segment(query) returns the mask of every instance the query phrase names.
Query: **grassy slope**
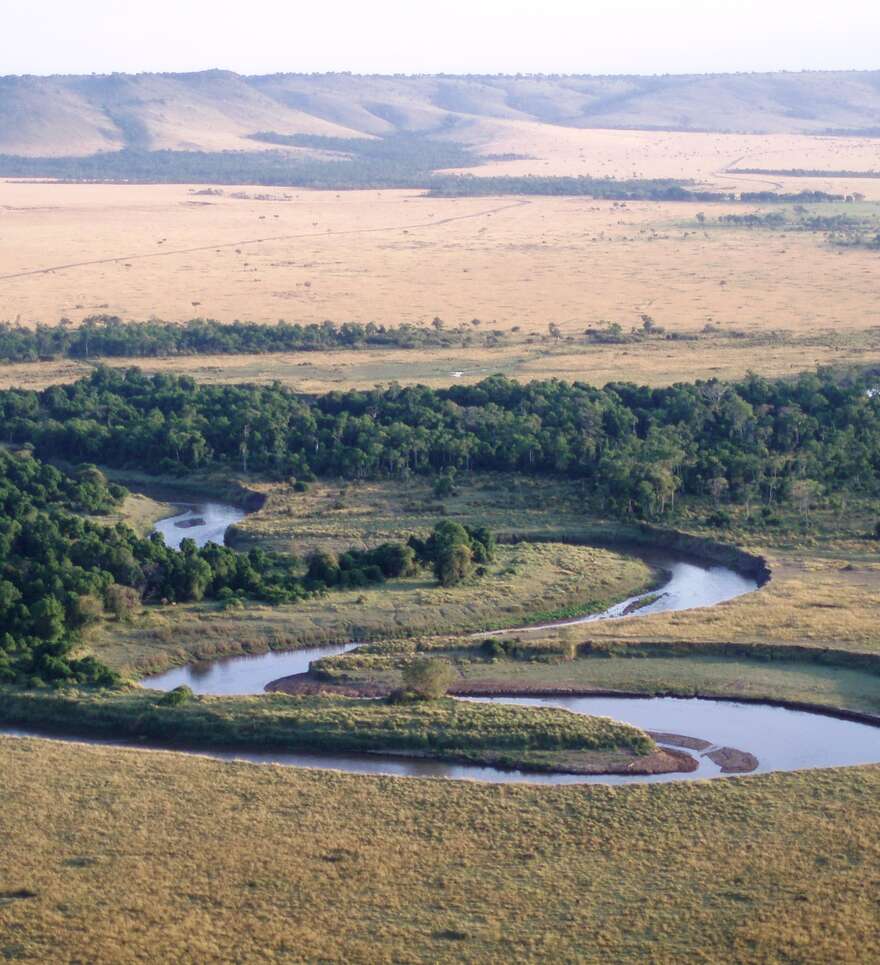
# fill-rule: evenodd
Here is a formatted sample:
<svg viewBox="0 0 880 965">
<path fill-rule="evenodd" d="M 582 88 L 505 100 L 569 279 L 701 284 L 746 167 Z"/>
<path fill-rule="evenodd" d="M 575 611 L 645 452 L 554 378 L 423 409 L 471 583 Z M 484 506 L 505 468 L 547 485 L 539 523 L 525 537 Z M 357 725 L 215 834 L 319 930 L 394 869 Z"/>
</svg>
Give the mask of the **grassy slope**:
<svg viewBox="0 0 880 965">
<path fill-rule="evenodd" d="M 509 119 L 586 127 L 719 129 L 718 103 L 724 103 L 722 130 L 808 132 L 837 127 L 856 128 L 876 125 L 878 98 L 875 71 L 692 75 L 660 77 L 387 76 L 342 74 L 246 76 L 218 70 L 195 73 L 0 78 L 2 96 L 0 151 L 23 154 L 83 154 L 123 147 L 144 148 L 254 149 L 245 136 L 256 131 L 300 132 L 342 136 L 391 133 L 395 130 L 431 130 L 453 122 L 449 137 L 468 136 L 470 125 Z"/>
<path fill-rule="evenodd" d="M 32 897 L 0 899 L 1 951 L 14 960 L 118 962 L 142 958 L 188 962 L 243 960 L 449 961 L 454 960 L 718 961 L 722 960 L 869 961 L 880 951 L 880 930 L 875 907 L 880 865 L 880 767 L 781 775 L 684 785 L 535 789 L 373 778 L 214 762 L 178 756 L 0 738 L 3 807 L 0 811 L 0 892 Z"/>
</svg>

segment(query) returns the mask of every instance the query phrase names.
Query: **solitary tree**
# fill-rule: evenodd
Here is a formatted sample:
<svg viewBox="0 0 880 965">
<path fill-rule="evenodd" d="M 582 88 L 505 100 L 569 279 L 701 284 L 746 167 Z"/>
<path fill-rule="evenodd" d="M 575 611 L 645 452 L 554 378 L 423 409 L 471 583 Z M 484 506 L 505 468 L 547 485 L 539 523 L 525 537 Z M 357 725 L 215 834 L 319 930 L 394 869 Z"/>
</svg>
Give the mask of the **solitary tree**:
<svg viewBox="0 0 880 965">
<path fill-rule="evenodd" d="M 402 676 L 405 691 L 421 699 L 428 700 L 439 699 L 445 695 L 456 676 L 454 669 L 448 662 L 433 658 L 421 657 L 413 660 L 403 669 Z"/>
</svg>

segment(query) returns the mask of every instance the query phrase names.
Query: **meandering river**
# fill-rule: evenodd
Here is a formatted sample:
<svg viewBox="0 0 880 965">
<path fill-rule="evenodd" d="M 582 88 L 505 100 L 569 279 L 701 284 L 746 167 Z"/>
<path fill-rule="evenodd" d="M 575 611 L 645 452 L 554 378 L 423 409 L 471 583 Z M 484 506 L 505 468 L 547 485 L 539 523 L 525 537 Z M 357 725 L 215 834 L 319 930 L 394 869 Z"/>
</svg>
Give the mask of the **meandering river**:
<svg viewBox="0 0 880 965">
<path fill-rule="evenodd" d="M 592 783 L 615 784 L 668 782 L 721 776 L 721 767 L 706 756 L 721 747 L 736 747 L 758 757 L 756 772 L 785 771 L 808 768 L 856 765 L 880 761 L 880 728 L 827 715 L 762 704 L 683 698 L 567 697 L 516 698 L 504 696 L 467 699 L 563 709 L 575 713 L 611 717 L 651 731 L 697 737 L 709 742 L 705 749 L 689 751 L 699 763 L 696 771 L 654 775 L 582 775 L 533 773 L 383 755 L 287 753 L 173 748 L 204 757 L 387 775 L 553 785 Z M 715 605 L 756 589 L 757 581 L 727 568 L 667 554 L 650 553 L 650 562 L 668 573 L 667 582 L 656 591 L 620 602 L 599 615 L 541 625 L 540 630 L 572 623 L 614 619 L 637 619 L 649 614 Z M 145 687 L 166 691 L 185 684 L 200 694 L 259 694 L 275 679 L 306 672 L 313 661 L 356 648 L 356 643 L 229 658 L 181 667 L 142 680 Z M 199 545 L 222 541 L 227 527 L 245 515 L 241 509 L 215 502 L 187 506 L 184 511 L 155 525 L 170 546 L 178 546 L 183 538 L 190 537 Z M 89 744 L 150 747 L 142 742 L 88 740 Z M 0 732 L 25 736 L 54 736 L 15 728 L 4 728 Z M 644 599 L 651 600 L 646 606 L 633 606 Z"/>
</svg>

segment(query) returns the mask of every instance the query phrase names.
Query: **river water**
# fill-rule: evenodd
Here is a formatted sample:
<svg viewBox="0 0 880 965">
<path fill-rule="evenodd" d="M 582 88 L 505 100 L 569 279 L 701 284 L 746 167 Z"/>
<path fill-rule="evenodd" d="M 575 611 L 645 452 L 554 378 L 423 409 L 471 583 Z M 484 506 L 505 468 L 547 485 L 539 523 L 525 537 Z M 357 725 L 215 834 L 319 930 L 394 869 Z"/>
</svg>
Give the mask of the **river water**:
<svg viewBox="0 0 880 965">
<path fill-rule="evenodd" d="M 204 757 L 385 775 L 548 785 L 656 783 L 718 777 L 722 769 L 704 755 L 719 747 L 734 747 L 755 754 L 759 761 L 757 772 L 784 771 L 808 768 L 856 765 L 880 761 L 880 728 L 820 714 L 760 704 L 682 698 L 560 697 L 533 698 L 499 697 L 467 698 L 471 700 L 556 708 L 593 716 L 607 716 L 651 731 L 694 736 L 712 743 L 704 752 L 689 751 L 699 764 L 695 772 L 654 775 L 610 775 L 590 776 L 523 772 L 382 755 L 293 753 L 175 748 Z M 542 625 L 542 630 L 565 624 L 614 619 L 637 619 L 648 614 L 716 605 L 758 588 L 756 581 L 728 568 L 652 553 L 649 561 L 667 571 L 668 581 L 658 590 L 620 602 L 603 613 L 570 621 Z M 184 666 L 142 680 L 145 687 L 166 691 L 184 684 L 199 694 L 238 695 L 262 693 L 268 683 L 283 677 L 306 672 L 313 661 L 354 649 L 357 643 L 228 658 Z M 155 526 L 173 547 L 189 536 L 199 545 L 222 541 L 227 527 L 243 517 L 243 511 L 214 501 L 191 506 Z M 91 744 L 148 748 L 152 745 L 141 742 L 87 740 Z M 655 601 L 626 615 L 625 611 L 637 600 L 656 595 Z M 5 727 L 2 733 L 49 737 L 54 735 Z"/>
<path fill-rule="evenodd" d="M 245 516 L 245 512 L 237 507 L 213 501 L 208 501 L 194 504 L 181 504 L 182 513 L 157 521 L 153 530 L 162 534 L 167 546 L 178 550 L 183 539 L 192 538 L 198 547 L 210 543 L 217 543 L 223 546 L 226 530 Z"/>
</svg>

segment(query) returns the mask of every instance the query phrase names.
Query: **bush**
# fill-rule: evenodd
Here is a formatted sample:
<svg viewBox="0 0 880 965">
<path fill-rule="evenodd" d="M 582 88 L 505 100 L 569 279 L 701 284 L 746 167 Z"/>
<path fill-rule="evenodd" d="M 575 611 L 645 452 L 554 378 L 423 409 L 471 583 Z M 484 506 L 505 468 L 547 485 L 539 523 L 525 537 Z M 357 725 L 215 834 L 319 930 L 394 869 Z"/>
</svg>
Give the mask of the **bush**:
<svg viewBox="0 0 880 965">
<path fill-rule="evenodd" d="M 179 706 L 191 702 L 195 696 L 191 688 L 185 685 L 182 685 L 172 690 L 167 692 L 159 699 L 158 704 L 165 706 Z"/>
<path fill-rule="evenodd" d="M 445 696 L 452 683 L 456 678 L 456 674 L 452 666 L 447 661 L 425 657 L 419 657 L 407 664 L 402 673 L 405 694 L 421 700 L 434 700 Z"/>
<path fill-rule="evenodd" d="M 141 601 L 140 593 L 135 588 L 114 583 L 105 590 L 105 604 L 108 610 L 121 621 L 130 616 L 139 605 Z"/>
<path fill-rule="evenodd" d="M 469 577 L 473 572 L 473 551 L 465 544 L 454 544 L 440 549 L 434 565 L 435 576 L 440 584 L 445 587 L 457 585 Z"/>
</svg>

